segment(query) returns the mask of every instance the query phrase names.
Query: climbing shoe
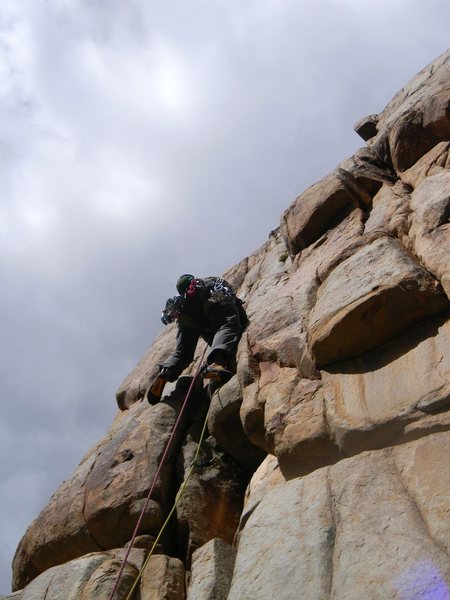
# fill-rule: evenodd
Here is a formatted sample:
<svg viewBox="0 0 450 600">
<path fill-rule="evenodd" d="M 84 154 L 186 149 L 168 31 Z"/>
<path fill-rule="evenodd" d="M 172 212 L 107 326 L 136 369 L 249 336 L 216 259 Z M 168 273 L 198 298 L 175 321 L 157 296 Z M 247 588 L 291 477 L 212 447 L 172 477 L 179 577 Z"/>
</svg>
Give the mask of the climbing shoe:
<svg viewBox="0 0 450 600">
<path fill-rule="evenodd" d="M 147 393 L 147 400 L 152 406 L 160 401 L 166 382 L 166 379 L 160 376 L 157 376 L 150 387 Z"/>
<path fill-rule="evenodd" d="M 218 363 L 213 363 L 205 366 L 202 372 L 203 378 L 223 384 L 230 380 L 234 373 L 225 368 L 226 367 Z"/>
</svg>

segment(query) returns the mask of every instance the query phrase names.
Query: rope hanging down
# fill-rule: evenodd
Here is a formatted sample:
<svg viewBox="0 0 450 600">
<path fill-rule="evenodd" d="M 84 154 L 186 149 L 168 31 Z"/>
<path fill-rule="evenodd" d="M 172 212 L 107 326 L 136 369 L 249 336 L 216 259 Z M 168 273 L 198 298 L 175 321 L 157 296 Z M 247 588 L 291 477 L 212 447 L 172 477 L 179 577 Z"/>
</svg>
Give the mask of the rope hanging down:
<svg viewBox="0 0 450 600">
<path fill-rule="evenodd" d="M 153 479 L 143 507 L 134 530 L 114 585 L 108 600 L 112 600 L 117 589 L 131 550 L 138 533 L 141 524 L 159 475 L 169 450 L 182 417 L 196 380 L 200 371 L 204 356 L 206 352 L 207 346 L 205 346 L 193 376 L 191 383 L 187 392 L 174 426 L 165 448 L 158 467 Z M 170 514 L 172 514 L 179 499 L 177 494 L 176 502 Z M 164 522 L 163 528 L 166 524 Z M 139 578 L 141 573 L 138 574 Z"/>
<path fill-rule="evenodd" d="M 197 449 L 186 476 L 176 496 L 174 504 L 151 547 L 150 551 L 136 577 L 134 582 L 127 595 L 125 600 L 131 600 L 133 594 L 148 563 L 158 543 L 176 508 L 186 488 L 190 478 L 196 465 L 206 429 L 210 408 L 209 408 L 205 418 L 200 437 L 197 445 Z"/>
</svg>

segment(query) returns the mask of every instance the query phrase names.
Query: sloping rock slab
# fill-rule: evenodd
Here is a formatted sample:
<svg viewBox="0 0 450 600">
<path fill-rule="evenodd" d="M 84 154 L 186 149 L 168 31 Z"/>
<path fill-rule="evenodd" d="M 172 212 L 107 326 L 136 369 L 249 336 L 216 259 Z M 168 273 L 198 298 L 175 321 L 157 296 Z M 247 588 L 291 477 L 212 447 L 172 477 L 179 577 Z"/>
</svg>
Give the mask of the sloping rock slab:
<svg viewBox="0 0 450 600">
<path fill-rule="evenodd" d="M 382 236 L 369 243 L 335 268 L 318 289 L 316 303 L 311 313 L 309 323 L 309 339 L 312 352 L 319 366 L 324 365 L 360 354 L 386 341 L 416 323 L 445 309 L 450 303 L 435 279 L 413 259 L 397 239 Z"/>
<path fill-rule="evenodd" d="M 13 562 L 14 583 L 17 588 L 21 588 L 44 570 L 93 551 L 120 547 L 130 539 L 143 506 L 153 477 L 179 412 L 182 398 L 190 378 L 180 378 L 172 395 L 152 408 L 146 402 L 134 404 L 128 411 L 119 414 L 109 433 L 89 454 L 75 471 L 72 477 L 61 485 L 48 504 L 30 526 L 20 543 Z M 182 431 L 180 430 L 174 440 L 143 518 L 140 533 L 152 533 L 158 530 L 172 501 L 172 483 L 174 458 Z"/>
<path fill-rule="evenodd" d="M 93 553 L 47 570 L 28 585 L 18 594 L 13 597 L 17 600 L 108 600 L 116 581 L 117 576 L 122 564 L 125 550 L 114 550 L 109 552 L 99 553 Z M 138 573 L 143 563 L 145 556 L 144 550 L 133 549 L 130 553 L 114 597 L 117 600 L 123 600 L 126 596 Z"/>
<path fill-rule="evenodd" d="M 283 214 L 281 222 L 281 229 L 289 251 L 293 255 L 314 242 L 328 229 L 332 221 L 349 206 L 355 206 L 355 202 L 343 180 L 336 173 L 332 173 L 319 182 L 313 185 L 300 195 Z"/>
<path fill-rule="evenodd" d="M 448 505 L 450 433 L 432 435 L 400 447 L 365 453 L 332 466 L 323 468 L 305 477 L 279 483 L 268 489 L 252 512 L 239 535 L 234 573 L 228 600 L 291 600 L 295 598 L 308 598 L 343 600 L 359 600 L 363 598 L 411 598 L 444 597 L 450 583 L 450 566 L 448 560 L 448 541 L 450 537 L 450 513 Z"/>
<path fill-rule="evenodd" d="M 440 141 L 449 139 L 450 131 L 450 113 L 449 109 L 450 91 L 448 83 L 450 76 L 450 50 L 448 50 L 426 67 L 398 92 L 380 115 L 377 125 L 378 135 L 370 140 L 371 146 L 376 146 L 382 137 L 388 138 L 392 161 L 396 171 L 401 172 L 407 170 Z"/>
<path fill-rule="evenodd" d="M 429 432 L 450 429 L 450 322 L 444 318 L 436 318 L 402 334 L 393 340 L 365 354 L 341 363 L 336 363 L 322 373 L 326 398 L 327 424 L 344 456 L 349 456 L 365 450 L 380 448 L 425 435 Z M 299 427 L 307 425 L 300 422 Z"/>
<path fill-rule="evenodd" d="M 159 371 L 159 364 L 164 362 L 175 346 L 176 329 L 176 325 L 171 325 L 166 328 L 157 336 L 152 345 L 133 370 L 126 377 L 119 387 L 116 393 L 116 399 L 118 406 L 121 410 L 129 409 L 134 403 L 143 398 L 150 383 Z"/>
</svg>

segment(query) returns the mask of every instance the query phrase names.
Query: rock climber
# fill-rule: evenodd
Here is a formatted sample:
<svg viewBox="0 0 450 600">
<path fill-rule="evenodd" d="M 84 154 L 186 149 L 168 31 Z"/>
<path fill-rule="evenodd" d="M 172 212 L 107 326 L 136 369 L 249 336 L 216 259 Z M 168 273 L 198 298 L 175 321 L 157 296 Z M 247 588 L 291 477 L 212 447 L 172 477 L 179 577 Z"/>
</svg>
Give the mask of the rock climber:
<svg viewBox="0 0 450 600">
<path fill-rule="evenodd" d="M 159 367 L 159 374 L 152 383 L 147 394 L 148 401 L 153 404 L 160 400 L 165 383 L 175 381 L 184 369 L 192 362 L 197 344 L 200 337 L 206 341 L 210 348 L 202 374 L 204 378 L 223 384 L 231 378 L 235 371 L 235 361 L 237 346 L 244 330 L 249 322 L 241 300 L 236 295 L 231 285 L 220 277 L 197 278 L 190 274 L 182 274 L 176 284 L 178 295 L 167 300 L 161 319 L 165 325 L 176 321 L 178 325 L 175 351 Z"/>
</svg>

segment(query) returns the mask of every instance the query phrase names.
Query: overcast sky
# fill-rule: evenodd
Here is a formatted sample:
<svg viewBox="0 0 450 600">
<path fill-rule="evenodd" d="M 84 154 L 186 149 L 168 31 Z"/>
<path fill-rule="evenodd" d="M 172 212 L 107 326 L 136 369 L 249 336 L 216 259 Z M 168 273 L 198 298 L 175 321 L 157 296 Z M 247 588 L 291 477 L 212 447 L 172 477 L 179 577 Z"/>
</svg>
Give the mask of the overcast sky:
<svg viewBox="0 0 450 600">
<path fill-rule="evenodd" d="M 352 130 L 358 118 L 381 111 L 396 91 L 449 46 L 450 4 L 447 0 L 314 0 L 163 0 L 0 0 L 0 225 L 1 411 L 0 422 L 1 533 L 0 594 L 10 592 L 10 563 L 19 539 L 62 480 L 67 479 L 88 448 L 105 434 L 116 412 L 115 391 L 161 329 L 160 312 L 180 273 L 218 274 L 259 247 L 278 224 L 280 215 L 297 195 L 365 143 Z"/>
</svg>

